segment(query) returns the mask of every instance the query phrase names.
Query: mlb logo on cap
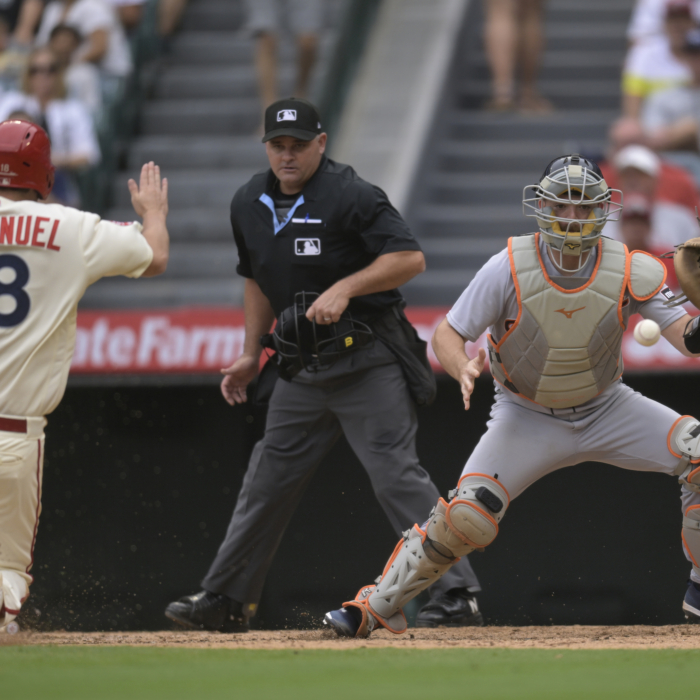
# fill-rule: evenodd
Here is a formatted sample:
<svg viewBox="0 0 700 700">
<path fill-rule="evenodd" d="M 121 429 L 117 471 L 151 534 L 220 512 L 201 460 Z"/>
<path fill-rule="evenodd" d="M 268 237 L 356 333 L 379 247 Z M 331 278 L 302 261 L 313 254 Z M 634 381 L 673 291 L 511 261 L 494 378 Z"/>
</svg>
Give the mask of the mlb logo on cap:
<svg viewBox="0 0 700 700">
<path fill-rule="evenodd" d="M 278 112 L 277 117 L 277 122 L 288 121 L 296 121 L 297 117 L 297 110 L 287 109 L 286 110 L 282 110 Z"/>
</svg>

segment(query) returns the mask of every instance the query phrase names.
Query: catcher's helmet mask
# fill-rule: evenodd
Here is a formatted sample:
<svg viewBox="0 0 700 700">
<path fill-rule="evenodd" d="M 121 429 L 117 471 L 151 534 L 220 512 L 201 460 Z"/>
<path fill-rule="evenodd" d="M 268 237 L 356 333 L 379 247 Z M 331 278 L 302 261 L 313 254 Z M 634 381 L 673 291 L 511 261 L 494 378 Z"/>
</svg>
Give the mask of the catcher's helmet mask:
<svg viewBox="0 0 700 700">
<path fill-rule="evenodd" d="M 597 164 L 577 154 L 573 154 L 554 159 L 547 165 L 541 178 L 537 183 L 525 187 L 523 191 L 523 213 L 526 217 L 535 218 L 545 243 L 565 256 L 579 257 L 579 270 L 585 262 L 583 254 L 596 246 L 602 234 L 602 230 L 608 220 L 616 220 L 622 208 L 622 191 L 609 188 Z M 553 202 L 575 206 L 588 205 L 592 208 L 588 219 L 572 219 L 559 217 L 554 214 Z M 620 203 L 612 201 L 612 193 L 619 193 Z M 552 259 L 557 268 L 564 269 Z M 530 190 L 534 191 L 534 196 L 528 196 Z"/>
<path fill-rule="evenodd" d="M 273 333 L 262 335 L 261 342 L 263 348 L 275 350 L 276 354 L 269 359 L 275 361 L 281 378 L 290 380 L 303 369 L 312 372 L 327 370 L 341 357 L 363 347 L 371 346 L 374 341 L 374 335 L 368 325 L 354 318 L 348 310 L 344 311 L 338 322 L 327 325 L 320 325 L 306 317 L 307 310 L 320 295 L 303 291 L 296 294 L 294 304 L 283 311 L 278 318 Z"/>
</svg>

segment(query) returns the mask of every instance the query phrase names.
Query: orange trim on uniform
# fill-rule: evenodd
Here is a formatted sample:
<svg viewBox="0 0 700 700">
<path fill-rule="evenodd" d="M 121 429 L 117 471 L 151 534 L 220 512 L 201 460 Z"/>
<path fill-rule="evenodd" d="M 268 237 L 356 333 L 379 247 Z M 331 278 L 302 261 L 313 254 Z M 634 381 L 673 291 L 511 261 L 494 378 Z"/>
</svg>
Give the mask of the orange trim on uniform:
<svg viewBox="0 0 700 700">
<path fill-rule="evenodd" d="M 679 422 L 685 418 L 690 418 L 694 420 L 694 417 L 689 415 L 683 415 L 678 418 L 673 424 L 671 428 L 668 433 L 667 440 L 667 447 L 670 453 L 677 458 L 682 459 L 683 455 L 679 454 L 672 449 L 671 444 L 671 437 L 675 429 Z M 700 463 L 700 458 L 690 461 L 691 464 L 696 464 Z"/>
<path fill-rule="evenodd" d="M 353 601 L 349 601 L 342 604 L 341 608 L 347 608 L 352 607 L 360 610 L 362 617 L 362 619 L 355 636 L 358 637 L 364 637 L 367 635 L 368 621 L 368 617 L 369 613 L 367 607 L 361 602 Z"/>
<path fill-rule="evenodd" d="M 517 276 L 515 264 L 512 247 L 512 237 L 508 239 L 508 253 L 511 271 L 511 275 L 514 282 L 516 293 L 516 297 L 518 308 L 518 313 L 514 323 L 498 343 L 493 343 L 493 339 L 489 333 L 489 337 L 497 353 L 504 342 L 514 331 L 521 319 L 522 313 L 521 290 Z M 502 363 L 500 363 L 501 368 L 505 371 Z"/>
<path fill-rule="evenodd" d="M 631 257 L 626 244 L 623 244 L 625 259 L 625 270 L 622 288 L 618 304 L 618 319 L 622 328 L 625 328 L 623 315 L 622 311 L 625 297 L 625 293 L 629 287 L 629 284 L 631 276 Z"/>
<path fill-rule="evenodd" d="M 462 476 L 459 480 L 457 488 L 459 489 L 462 481 L 466 478 L 470 476 L 476 476 L 485 478 L 490 480 L 499 485 L 503 490 L 505 492 L 508 499 L 508 505 L 510 505 L 510 497 L 508 491 L 502 483 L 498 480 L 486 474 L 482 473 L 469 473 Z"/>
<path fill-rule="evenodd" d="M 465 544 L 477 548 L 488 546 L 495 538 L 498 534 L 499 530 L 498 525 L 494 518 L 472 502 L 464 500 L 453 500 L 445 515 L 447 524 L 452 533 Z M 465 505 L 471 507 L 482 515 L 493 524 L 496 530 L 496 533 L 492 539 L 488 543 L 482 544 L 478 544 L 470 540 L 453 525 L 450 516 L 450 510 L 457 505 Z"/>
<path fill-rule="evenodd" d="M 700 567 L 700 564 L 695 560 L 686 540 L 683 531 L 681 532 L 681 536 L 684 546 L 684 547 L 694 566 L 699 567 Z"/>
<path fill-rule="evenodd" d="M 666 267 L 658 257 L 646 252 L 646 251 L 637 250 L 630 254 L 630 270 L 631 268 L 631 260 L 634 255 L 639 254 L 646 255 L 656 260 L 662 266 L 664 273 L 662 282 L 653 292 L 646 296 L 642 297 L 638 297 L 633 293 L 631 285 L 629 285 L 630 294 L 638 301 L 645 301 L 649 299 L 659 292 L 663 287 L 666 281 L 668 271 Z"/>
<path fill-rule="evenodd" d="M 394 634 L 402 634 L 406 632 L 407 628 L 407 621 L 404 613 L 402 609 L 397 610 L 403 619 L 404 625 L 402 629 L 396 629 L 391 627 L 386 620 L 373 609 L 368 600 L 363 602 L 379 624 L 386 629 Z"/>
<path fill-rule="evenodd" d="M 596 277 L 599 269 L 602 257 L 602 241 L 600 238 L 597 245 L 598 254 L 593 273 L 587 282 L 579 288 L 568 290 L 558 285 L 552 281 L 547 272 L 543 261 L 539 247 L 539 232 L 535 234 L 535 248 L 540 266 L 545 279 L 549 285 L 558 291 L 567 294 L 571 294 L 579 292 L 585 289 L 592 284 Z"/>
<path fill-rule="evenodd" d="M 689 473 L 687 477 L 686 476 L 686 481 L 693 483 L 693 476 L 698 474 L 699 471 L 700 473 L 700 466 Z M 693 464 L 697 463 L 697 461 L 695 462 L 690 462 Z"/>
</svg>

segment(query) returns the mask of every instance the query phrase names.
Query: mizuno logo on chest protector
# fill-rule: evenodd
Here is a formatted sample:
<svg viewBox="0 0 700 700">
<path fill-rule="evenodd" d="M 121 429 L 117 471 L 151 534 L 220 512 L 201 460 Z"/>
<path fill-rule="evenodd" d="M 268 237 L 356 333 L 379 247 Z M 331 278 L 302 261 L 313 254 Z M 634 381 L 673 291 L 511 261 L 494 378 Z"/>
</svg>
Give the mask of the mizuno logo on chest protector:
<svg viewBox="0 0 700 700">
<path fill-rule="evenodd" d="M 563 308 L 555 310 L 556 313 L 561 313 L 566 316 L 567 319 L 571 319 L 573 315 L 573 314 L 586 308 L 585 306 L 579 308 L 568 311 Z"/>
</svg>

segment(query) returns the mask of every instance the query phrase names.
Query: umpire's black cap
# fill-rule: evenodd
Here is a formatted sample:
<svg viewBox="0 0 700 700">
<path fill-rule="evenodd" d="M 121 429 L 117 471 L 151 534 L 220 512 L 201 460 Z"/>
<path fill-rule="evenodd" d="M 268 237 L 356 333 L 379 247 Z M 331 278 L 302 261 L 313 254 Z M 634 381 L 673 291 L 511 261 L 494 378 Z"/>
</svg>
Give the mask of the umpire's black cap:
<svg viewBox="0 0 700 700">
<path fill-rule="evenodd" d="M 313 139 L 322 132 L 321 121 L 317 108 L 308 100 L 293 98 L 286 98 L 275 102 L 266 109 L 264 122 L 265 133 L 262 139 L 263 143 L 279 136 L 291 136 L 302 140 L 309 141 Z"/>
</svg>

